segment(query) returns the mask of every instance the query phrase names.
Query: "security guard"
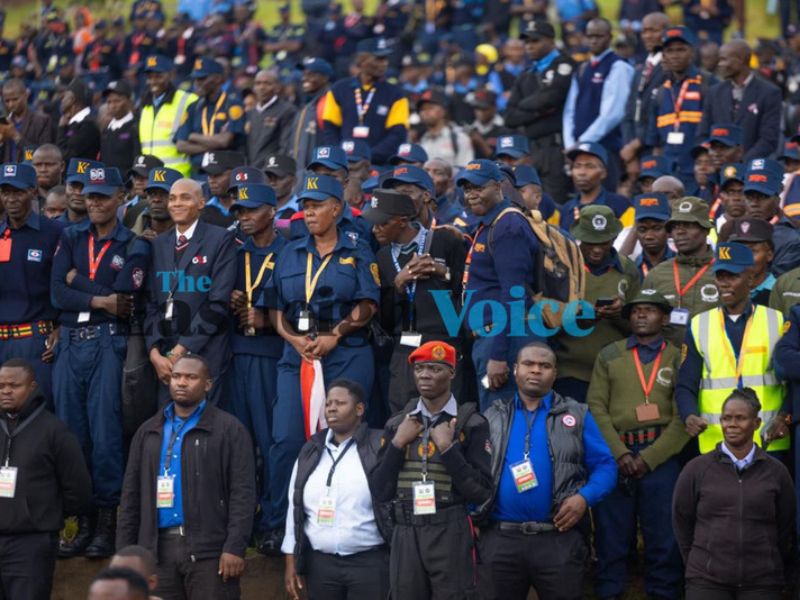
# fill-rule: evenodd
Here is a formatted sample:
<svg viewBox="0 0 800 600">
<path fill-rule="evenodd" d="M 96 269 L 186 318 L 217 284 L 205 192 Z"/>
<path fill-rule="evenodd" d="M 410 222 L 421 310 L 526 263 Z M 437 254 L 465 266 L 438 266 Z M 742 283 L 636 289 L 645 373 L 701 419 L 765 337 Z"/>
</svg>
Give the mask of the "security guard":
<svg viewBox="0 0 800 600">
<path fill-rule="evenodd" d="M 696 134 L 702 118 L 704 98 L 708 89 L 710 75 L 701 72 L 694 65 L 694 48 L 697 42 L 694 33 L 686 27 L 677 26 L 666 29 L 662 38 L 663 47 L 662 51 L 669 75 L 660 87 L 655 92 L 650 119 L 645 136 L 645 146 L 659 149 L 660 154 L 674 162 L 676 174 L 681 178 L 685 185 L 689 185 L 693 178 L 693 160 L 690 150 L 701 140 L 695 141 Z"/>
<path fill-rule="evenodd" d="M 642 284 L 642 289 L 655 289 L 670 302 L 673 307 L 669 325 L 663 334 L 675 346 L 682 344 L 685 330 L 693 316 L 717 305 L 719 295 L 710 268 L 714 258 L 713 252 L 707 242 L 708 233 L 713 226 L 708 217 L 709 211 L 708 205 L 697 197 L 684 197 L 674 202 L 670 219 L 667 223 L 667 232 L 672 238 L 678 251 L 676 256 L 657 265 L 649 271 Z"/>
<path fill-rule="evenodd" d="M 332 86 L 325 99 L 323 114 L 324 127 L 319 138 L 324 145 L 335 146 L 348 139 L 366 140 L 372 150 L 375 165 L 385 165 L 391 155 L 395 154 L 398 145 L 405 142 L 409 125 L 409 103 L 400 87 L 387 82 L 384 78 L 388 65 L 388 58 L 394 51 L 385 38 L 369 38 L 359 42 L 357 48 L 356 63 L 359 69 L 359 76 L 341 80 Z"/>
<path fill-rule="evenodd" d="M 416 166 L 422 168 L 429 159 L 428 154 L 422 146 L 418 144 L 406 143 L 402 143 L 397 147 L 396 151 L 389 159 L 388 163 L 395 166 L 405 164 Z"/>
<path fill-rule="evenodd" d="M 574 337 L 565 332 L 558 337 L 557 352 L 559 368 L 555 388 L 560 394 L 581 402 L 585 401 L 595 359 L 602 348 L 627 336 L 629 332 L 628 321 L 621 316 L 624 305 L 638 294 L 640 283 L 639 273 L 632 261 L 617 252 L 612 242 L 621 230 L 621 225 L 610 207 L 591 205 L 581 209 L 580 218 L 570 226 L 570 234 L 579 242 L 586 272 L 584 300 L 594 305 L 596 318 L 592 332 L 583 337 Z"/>
<path fill-rule="evenodd" d="M 90 170 L 104 166 L 100 162 L 86 159 L 74 158 L 68 162 L 65 181 L 66 186 L 67 210 L 56 220 L 67 226 L 88 221 L 85 196 L 83 190 Z"/>
<path fill-rule="evenodd" d="M 599 354 L 595 363 L 587 396 L 589 408 L 619 467 L 620 483 L 594 510 L 598 566 L 595 582 L 595 594 L 601 598 L 613 597 L 624 592 L 630 543 L 640 525 L 644 539 L 646 571 L 645 586 L 649 597 L 678 598 L 683 577 L 681 560 L 671 526 L 671 509 L 673 490 L 680 471 L 679 454 L 688 439 L 674 401 L 674 392 L 679 364 L 679 349 L 663 340 L 662 331 L 669 320 L 671 305 L 655 290 L 645 289 L 623 307 L 623 317 L 630 322 L 632 336 L 605 347 Z"/>
<path fill-rule="evenodd" d="M 37 187 L 35 169 L 26 164 L 5 163 L 0 168 L 0 199 L 6 211 L 0 226 L 0 340 L 0 363 L 13 358 L 23 358 L 33 366 L 37 383 L 52 407 L 51 366 L 54 345 L 58 339 L 58 332 L 54 323 L 59 312 L 52 306 L 50 296 L 50 279 L 53 257 L 63 225 L 45 218 L 33 211 L 33 201 Z"/>
<path fill-rule="evenodd" d="M 524 40 L 526 53 L 533 62 L 533 67 L 518 77 L 512 88 L 504 118 L 506 126 L 511 128 L 524 127 L 525 134 L 532 146 L 531 160 L 541 177 L 545 191 L 560 203 L 567 199 L 568 180 L 564 172 L 562 126 L 562 112 L 570 87 L 575 66 L 573 61 L 555 46 L 555 29 L 549 22 L 538 20 L 528 21 L 519 37 Z"/>
<path fill-rule="evenodd" d="M 127 170 L 127 187 L 129 187 L 129 199 L 118 210 L 118 215 L 125 226 L 131 228 L 138 217 L 148 206 L 144 191 L 150 171 L 157 167 L 164 167 L 164 162 L 152 155 L 138 155 L 132 164 Z"/>
<path fill-rule="evenodd" d="M 754 265 L 751 271 L 752 277 L 751 286 L 751 302 L 769 307 L 769 297 L 777 279 L 768 269 L 774 256 L 773 228 L 771 224 L 762 219 L 743 217 L 732 220 L 732 232 L 727 241 L 740 243 L 750 248 L 754 258 Z"/>
<path fill-rule="evenodd" d="M 669 247 L 666 225 L 670 218 L 671 212 L 668 199 L 664 194 L 658 193 L 641 194 L 634 199 L 635 219 L 635 229 L 638 243 L 641 247 L 641 253 L 636 259 L 635 264 L 643 279 L 648 275 L 649 271 L 659 264 L 674 257 L 676 253 Z"/>
<path fill-rule="evenodd" d="M 710 217 L 715 226 L 716 232 L 721 232 L 727 220 L 745 216 L 746 210 L 746 204 L 744 195 L 745 165 L 738 163 L 725 164 L 720 170 L 719 175 L 720 184 L 718 192 L 718 197 L 711 206 Z"/>
<path fill-rule="evenodd" d="M 150 248 L 145 240 L 136 240 L 134 234 L 119 222 L 116 213 L 119 192 L 123 184 L 120 173 L 114 168 L 96 167 L 89 170 L 84 190 L 90 222 L 70 227 L 63 232 L 54 259 L 51 281 L 52 299 L 61 312 L 62 333 L 57 346 L 53 382 L 56 413 L 78 437 L 92 475 L 95 505 L 98 510 L 97 522 L 93 537 L 88 539 L 85 531 L 79 531 L 76 541 L 62 549 L 61 555 L 75 555 L 85 551 L 87 556 L 104 557 L 113 555 L 116 515 L 116 509 L 119 504 L 124 462 L 122 423 L 120 417 L 122 370 L 126 355 L 130 318 L 133 313 L 133 295 L 142 290 L 149 262 Z M 85 529 L 87 519 L 79 519 L 79 527 Z"/>
<path fill-rule="evenodd" d="M 208 176 L 208 187 L 211 197 L 206 203 L 202 213 L 202 218 L 207 222 L 227 229 L 235 222 L 235 218 L 230 211 L 231 207 L 235 200 L 235 194 L 230 193 L 230 183 L 232 170 L 245 165 L 245 157 L 242 153 L 226 150 L 204 153 L 199 171 L 200 173 Z"/>
<path fill-rule="evenodd" d="M 634 218 L 634 211 L 629 200 L 623 196 L 609 191 L 602 186 L 608 175 L 608 162 L 609 158 L 605 148 L 601 145 L 596 143 L 582 143 L 567 152 L 567 156 L 572 162 L 572 180 L 577 193 L 574 198 L 566 202 L 561 209 L 561 228 L 568 229 L 577 219 L 581 208 L 587 205 L 608 205 L 624 227 L 632 226 Z"/>
<path fill-rule="evenodd" d="M 382 246 L 377 255 L 381 284 L 381 324 L 395 338 L 390 363 L 389 404 L 393 414 L 399 412 L 416 393 L 408 356 L 424 342 L 434 339 L 445 340 L 458 351 L 462 346 L 460 335 L 449 336 L 432 292 L 445 292 L 458 313 L 461 304 L 463 271 L 466 252 L 461 238 L 447 229 L 427 229 L 416 220 L 418 209 L 411 197 L 398 191 L 378 189 L 373 191 L 371 202 L 363 216 L 372 223 L 375 237 Z M 461 397 L 463 375 L 457 367 L 456 377 L 453 383 L 454 395 Z M 396 171 L 415 167 L 396 167 Z"/>
<path fill-rule="evenodd" d="M 270 285 L 269 303 L 274 312 L 271 316 L 278 332 L 286 342 L 278 366 L 277 387 L 278 393 L 273 415 L 272 481 L 277 484 L 271 490 L 274 500 L 272 514 L 281 519 L 286 511 L 287 488 L 293 464 L 305 440 L 316 431 L 320 414 L 311 410 L 318 398 L 314 397 L 312 383 L 346 377 L 357 382 L 366 390 L 371 390 L 373 383 L 373 355 L 365 327 L 376 312 L 379 299 L 378 267 L 369 246 L 345 232 L 337 223 L 344 208 L 342 186 L 334 177 L 322 175 L 309 175 L 304 181 L 299 197 L 309 235 L 292 241 L 282 250 L 275 267 Z"/>
<path fill-rule="evenodd" d="M 150 240 L 172 228 L 173 223 L 168 210 L 169 193 L 172 185 L 178 180 L 182 178 L 182 174 L 176 170 L 163 167 L 157 167 L 150 170 L 144 193 L 146 197 L 147 208 L 139 214 L 131 229 L 136 235 L 141 235 Z"/>
<path fill-rule="evenodd" d="M 172 82 L 173 66 L 171 59 L 161 55 L 151 55 L 146 58 L 144 68 L 148 90 L 142 101 L 139 122 L 139 135 L 142 151 L 146 154 L 155 156 L 162 160 L 165 166 L 179 171 L 184 176 L 189 176 L 191 168 L 188 157 L 177 149 L 175 142 L 176 135 L 180 127 L 187 119 L 187 108 L 197 100 L 196 94 L 177 89 Z"/>
<path fill-rule="evenodd" d="M 524 302 L 526 314 L 532 302 L 531 295 L 538 292 L 533 270 L 540 244 L 521 211 L 513 208 L 503 196 L 500 170 L 496 164 L 486 159 L 470 162 L 459 176 L 456 183 L 463 189 L 468 206 L 478 223 L 478 228 L 466 258 L 464 277 L 464 312 L 482 300 L 500 302 L 509 312 L 512 302 Z M 490 315 L 482 314 L 480 318 L 468 319 L 469 327 L 476 320 L 481 325 L 473 334 L 475 338 L 471 352 L 479 389 L 481 408 L 486 410 L 493 399 L 505 396 L 514 389 L 514 380 L 508 377 L 519 348 L 537 337 L 529 328 L 527 320 L 522 323 L 523 331 L 510 327 L 510 321 L 500 324 Z"/>
<path fill-rule="evenodd" d="M 231 410 L 248 429 L 261 455 L 262 465 L 259 478 L 261 483 L 259 500 L 260 514 L 255 525 L 256 533 L 262 536 L 260 550 L 274 550 L 268 545 L 283 520 L 283 516 L 272 509 L 276 502 L 270 492 L 281 484 L 272 480 L 271 460 L 275 457 L 272 451 L 272 409 L 277 399 L 277 363 L 283 351 L 283 340 L 269 323 L 264 294 L 271 280 L 276 261 L 286 243 L 283 237 L 277 234 L 273 226 L 276 198 L 272 188 L 263 184 L 249 183 L 236 186 L 237 199 L 231 208 L 247 240 L 237 249 L 237 275 L 230 301 L 233 323 L 231 346 L 233 352 Z"/>
<path fill-rule="evenodd" d="M 222 150 L 236 150 L 243 146 L 244 126 L 244 111 L 241 101 L 235 92 L 223 88 L 224 78 L 224 70 L 222 64 L 212 58 L 197 58 L 191 76 L 195 81 L 195 87 L 201 95 L 200 99 L 187 108 L 187 117 L 181 124 L 175 136 L 176 146 L 179 152 L 189 155 L 193 170 L 196 173 L 201 165 L 204 153 Z"/>
<path fill-rule="evenodd" d="M 786 419 L 784 387 L 775 375 L 773 362 L 775 346 L 782 334 L 784 319 L 781 313 L 767 307 L 752 304 L 750 297 L 751 268 L 754 263 L 752 251 L 741 243 L 718 244 L 713 270 L 721 305 L 693 316 L 681 351 L 682 359 L 676 390 L 676 403 L 689 434 L 698 438 L 700 453 L 712 451 L 722 439 L 720 420 L 722 405 L 732 389 L 747 387 L 755 390 L 763 409 L 759 415 L 763 422 L 755 441 L 761 445 L 761 437 L 772 431 Z M 790 446 L 788 431 L 780 431 L 767 450 L 788 450 Z"/>
<path fill-rule="evenodd" d="M 390 546 L 390 581 L 392 598 L 421 600 L 443 598 L 471 598 L 476 596 L 473 529 L 467 505 L 484 503 L 491 495 L 491 446 L 488 423 L 478 412 L 476 404 L 470 402 L 458 404 L 451 391 L 451 382 L 455 375 L 456 350 L 442 341 L 429 341 L 410 354 L 408 360 L 413 366 L 414 378 L 420 397 L 387 422 L 382 439 L 378 465 L 371 478 L 375 502 L 390 502 L 394 524 Z"/>
</svg>

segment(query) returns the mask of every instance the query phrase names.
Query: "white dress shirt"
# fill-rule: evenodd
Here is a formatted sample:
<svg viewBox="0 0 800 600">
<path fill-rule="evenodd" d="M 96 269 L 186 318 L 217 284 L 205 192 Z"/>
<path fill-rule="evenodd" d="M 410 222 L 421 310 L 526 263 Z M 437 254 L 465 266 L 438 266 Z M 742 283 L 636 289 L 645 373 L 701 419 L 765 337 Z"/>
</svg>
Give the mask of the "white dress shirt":
<svg viewBox="0 0 800 600">
<path fill-rule="evenodd" d="M 199 218 L 187 229 L 182 233 L 178 232 L 178 227 L 175 228 L 176 240 L 176 245 L 181 235 L 185 237 L 187 241 L 191 239 L 199 222 Z"/>
<path fill-rule="evenodd" d="M 349 555 L 370 550 L 385 543 L 378 530 L 373 510 L 372 500 L 366 476 L 354 442 L 337 465 L 332 478 L 330 492 L 335 498 L 335 513 L 333 526 L 320 525 L 316 519 L 321 497 L 328 493 L 326 482 L 333 463 L 346 448 L 350 440 L 346 440 L 337 445 L 333 444 L 333 432 L 329 429 L 326 436 L 325 449 L 321 454 L 318 465 L 309 477 L 303 491 L 303 498 L 305 517 L 305 534 L 313 550 L 330 554 Z M 281 549 L 284 554 L 293 554 L 295 549 L 295 533 L 293 496 L 297 471 L 297 462 L 295 462 L 290 480 L 285 534 Z"/>
<path fill-rule="evenodd" d="M 730 457 L 737 469 L 741 471 L 751 464 L 754 458 L 756 445 L 754 443 L 748 454 L 742 459 L 738 459 L 727 446 L 724 441 L 721 445 L 721 451 Z"/>
<path fill-rule="evenodd" d="M 90 107 L 86 107 L 77 113 L 69 120 L 69 124 L 78 123 L 82 122 L 85 118 L 89 116 L 90 112 L 91 112 Z"/>
</svg>

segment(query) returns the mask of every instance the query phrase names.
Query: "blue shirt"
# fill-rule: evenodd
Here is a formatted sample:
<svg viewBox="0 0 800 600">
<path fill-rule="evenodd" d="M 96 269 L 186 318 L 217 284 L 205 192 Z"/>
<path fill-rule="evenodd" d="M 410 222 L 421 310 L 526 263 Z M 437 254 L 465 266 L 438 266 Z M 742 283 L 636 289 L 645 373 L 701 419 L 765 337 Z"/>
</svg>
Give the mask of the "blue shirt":
<svg viewBox="0 0 800 600">
<path fill-rule="evenodd" d="M 0 324 L 20 324 L 40 320 L 56 320 L 58 312 L 51 303 L 50 292 L 50 281 L 54 255 L 62 228 L 61 224 L 31 212 L 23 225 L 18 229 L 12 229 L 10 234 L 11 246 L 10 260 L 0 263 Z M 0 221 L 0 240 L 9 228 L 7 219 Z"/>
<path fill-rule="evenodd" d="M 635 335 L 631 335 L 626 342 L 626 349 L 631 350 L 635 347 L 637 347 L 641 364 L 646 365 L 653 361 L 661 350 L 664 339 L 660 336 L 652 342 L 648 344 L 639 343 Z"/>
<path fill-rule="evenodd" d="M 186 110 L 186 119 L 175 134 L 175 141 L 188 140 L 190 133 L 200 133 L 204 135 L 214 135 L 225 132 L 234 133 L 234 140 L 227 149 L 236 149 L 240 144 L 245 133 L 244 126 L 245 126 L 244 111 L 241 100 L 237 94 L 220 91 L 218 95 L 212 100 L 207 97 L 202 97 L 195 102 L 190 104 Z M 202 164 L 203 153 L 198 153 L 190 156 L 193 168 L 198 169 Z M 208 128 L 204 131 L 204 124 Z"/>
<path fill-rule="evenodd" d="M 541 59 L 536 62 L 535 60 L 531 70 L 538 73 L 544 73 L 550 66 L 555 59 L 560 56 L 560 52 L 556 47 L 553 50 Z"/>
<path fill-rule="evenodd" d="M 94 233 L 94 226 L 88 221 L 65 229 L 61 235 L 58 248 L 54 256 L 51 280 L 52 304 L 63 311 L 60 318 L 61 323 L 70 327 L 84 326 L 116 321 L 118 317 L 104 311 L 91 309 L 92 298 L 96 296 L 106 296 L 117 292 L 131 294 L 141 291 L 146 277 L 150 259 L 150 245 L 145 239 L 139 239 L 130 244 L 135 235 L 118 221 L 108 238 L 94 238 L 94 260 L 98 262 L 94 279 L 90 278 L 89 253 L 89 236 Z M 66 282 L 67 273 L 73 268 L 77 269 L 77 274 L 70 286 Z M 90 312 L 90 320 L 78 321 L 81 312 Z M 107 250 L 102 251 L 108 242 Z"/>
<path fill-rule="evenodd" d="M 213 196 L 205 205 L 207 207 L 213 207 L 220 211 L 221 214 L 226 217 L 230 216 L 230 212 L 228 208 L 224 207 L 217 196 Z"/>
<path fill-rule="evenodd" d="M 636 259 L 635 264 L 637 268 L 642 276 L 642 280 L 646 277 L 648 273 L 654 266 L 643 251 Z M 667 245 L 665 251 L 662 261 L 663 262 L 675 257 L 676 253 Z"/>
<path fill-rule="evenodd" d="M 353 209 L 349 204 L 345 203 L 344 208 L 338 220 L 337 225 L 340 231 L 358 240 L 362 240 L 367 243 L 374 253 L 379 247 L 373 235 L 371 226 L 362 215 L 360 209 Z M 290 217 L 289 234 L 289 240 L 301 239 L 309 235 L 307 227 L 304 220 L 304 214 L 301 210 Z"/>
<path fill-rule="evenodd" d="M 533 413 L 527 410 L 517 394 L 514 399 L 514 411 L 492 518 L 498 521 L 525 522 L 530 521 L 550 522 L 554 513 L 553 500 L 553 474 L 546 422 L 554 398 L 551 391 L 542 400 L 538 409 Z M 585 498 L 590 507 L 595 505 L 615 487 L 617 475 L 616 463 L 591 414 L 587 411 L 584 421 L 583 433 L 584 461 L 589 473 L 588 482 L 577 492 Z M 529 421 L 532 417 L 529 458 L 539 485 L 522 493 L 518 492 L 509 466 L 523 460 L 524 442 Z"/>
<path fill-rule="evenodd" d="M 610 207 L 613 211 L 615 215 L 625 227 L 633 225 L 634 209 L 629 199 L 618 194 L 601 189 L 600 194 L 590 203 L 586 205 L 604 205 Z M 561 208 L 560 227 L 569 232 L 571 224 L 577 219 L 580 210 L 583 206 L 580 201 L 580 197 L 576 197 L 567 201 Z"/>
<path fill-rule="evenodd" d="M 507 215 L 492 225 L 499 213 L 512 205 L 505 198 L 488 213 L 475 221 L 480 225 L 470 252 L 471 256 L 465 298 L 464 313 L 469 316 L 471 307 L 484 299 L 502 303 L 508 313 L 512 302 L 519 302 L 521 298 L 512 296 L 510 290 L 514 287 L 527 286 L 536 291 L 534 273 L 535 255 L 539 250 L 539 242 L 523 215 Z M 494 335 L 490 359 L 507 361 L 509 325 L 507 322 L 498 335 Z M 465 317 L 467 327 L 471 330 L 494 324 L 494 315 L 487 304 L 483 313 L 472 318 Z M 523 297 L 526 307 L 531 305 L 530 293 L 524 291 Z M 493 228 L 492 243 L 489 248 L 489 235 Z"/>
<path fill-rule="evenodd" d="M 197 426 L 206 406 L 205 398 L 188 418 L 182 419 L 174 414 L 174 403 L 170 403 L 164 410 L 165 419 L 159 470 L 159 476 L 167 475 L 174 477 L 173 486 L 174 495 L 172 508 L 158 508 L 159 529 L 181 526 L 184 524 L 182 479 L 182 443 L 187 433 Z M 167 452 L 174 433 L 175 437 L 171 450 L 171 455 L 168 459 Z"/>
<path fill-rule="evenodd" d="M 277 257 L 287 243 L 280 234 L 276 234 L 275 238 L 271 244 L 265 248 L 259 248 L 253 243 L 252 238 L 248 238 L 237 250 L 237 275 L 234 289 L 246 291 L 245 263 L 246 253 L 251 253 L 251 282 L 255 282 L 264 262 L 268 257 L 270 262 L 266 266 L 258 286 L 252 292 L 252 298 L 253 306 L 264 309 L 265 315 L 268 304 L 265 296 L 272 278 Z M 283 349 L 283 339 L 271 327 L 265 330 L 256 330 L 256 336 L 245 336 L 238 325 L 238 320 L 233 316 L 231 345 L 234 354 L 246 354 L 278 358 L 281 354 Z"/>
</svg>

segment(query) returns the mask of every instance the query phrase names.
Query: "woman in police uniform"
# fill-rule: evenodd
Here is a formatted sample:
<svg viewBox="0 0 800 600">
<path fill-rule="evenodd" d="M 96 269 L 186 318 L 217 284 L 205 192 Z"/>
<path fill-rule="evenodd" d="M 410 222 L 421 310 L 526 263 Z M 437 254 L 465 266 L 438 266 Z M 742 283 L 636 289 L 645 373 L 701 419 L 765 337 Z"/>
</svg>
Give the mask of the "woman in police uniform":
<svg viewBox="0 0 800 600">
<path fill-rule="evenodd" d="M 287 341 L 278 366 L 278 392 L 273 414 L 273 446 L 270 457 L 276 475 L 271 480 L 283 482 L 281 490 L 271 490 L 282 503 L 274 508 L 277 514 L 286 514 L 287 488 L 294 462 L 307 437 L 316 432 L 317 415 L 305 419 L 301 389 L 301 369 L 305 382 L 309 377 L 308 369 L 313 365 L 320 366 L 325 383 L 344 377 L 357 382 L 365 391 L 373 388 L 373 357 L 365 327 L 376 311 L 379 294 L 378 270 L 374 255 L 367 244 L 337 228 L 337 219 L 344 208 L 342 187 L 338 180 L 327 175 L 306 177 L 299 196 L 309 234 L 288 244 L 277 259 L 268 300 L 277 332 Z"/>
</svg>

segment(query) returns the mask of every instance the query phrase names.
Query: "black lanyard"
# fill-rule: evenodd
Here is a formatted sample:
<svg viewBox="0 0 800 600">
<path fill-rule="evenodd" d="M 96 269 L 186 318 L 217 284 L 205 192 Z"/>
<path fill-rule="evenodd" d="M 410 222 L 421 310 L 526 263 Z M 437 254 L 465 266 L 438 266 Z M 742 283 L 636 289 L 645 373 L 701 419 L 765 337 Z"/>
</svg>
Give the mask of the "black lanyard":
<svg viewBox="0 0 800 600">
<path fill-rule="evenodd" d="M 326 445 L 326 450 L 331 459 L 333 463 L 330 469 L 327 477 L 326 484 L 327 488 L 330 488 L 332 484 L 332 478 L 337 466 L 347 452 L 354 443 L 354 439 L 350 439 L 336 459 L 333 458 L 333 454 L 330 449 Z"/>
<path fill-rule="evenodd" d="M 530 448 L 530 440 L 532 428 L 535 422 L 536 416 L 538 410 L 538 406 L 533 412 L 529 411 L 525 408 L 525 416 L 527 428 L 526 433 L 524 444 L 524 448 L 523 459 L 528 460 Z M 531 419 L 529 415 L 533 415 Z"/>
<path fill-rule="evenodd" d="M 421 474 L 423 483 L 427 481 L 427 475 L 428 471 L 427 467 L 428 459 L 428 450 L 430 435 L 430 431 L 433 420 L 434 419 L 423 416 L 425 427 L 423 432 L 422 445 L 422 470 Z"/>
<path fill-rule="evenodd" d="M 185 421 L 177 428 L 175 420 L 173 417 L 171 436 L 167 448 L 164 474 L 168 476 L 171 468 L 172 452 L 176 440 L 186 423 Z"/>
</svg>

